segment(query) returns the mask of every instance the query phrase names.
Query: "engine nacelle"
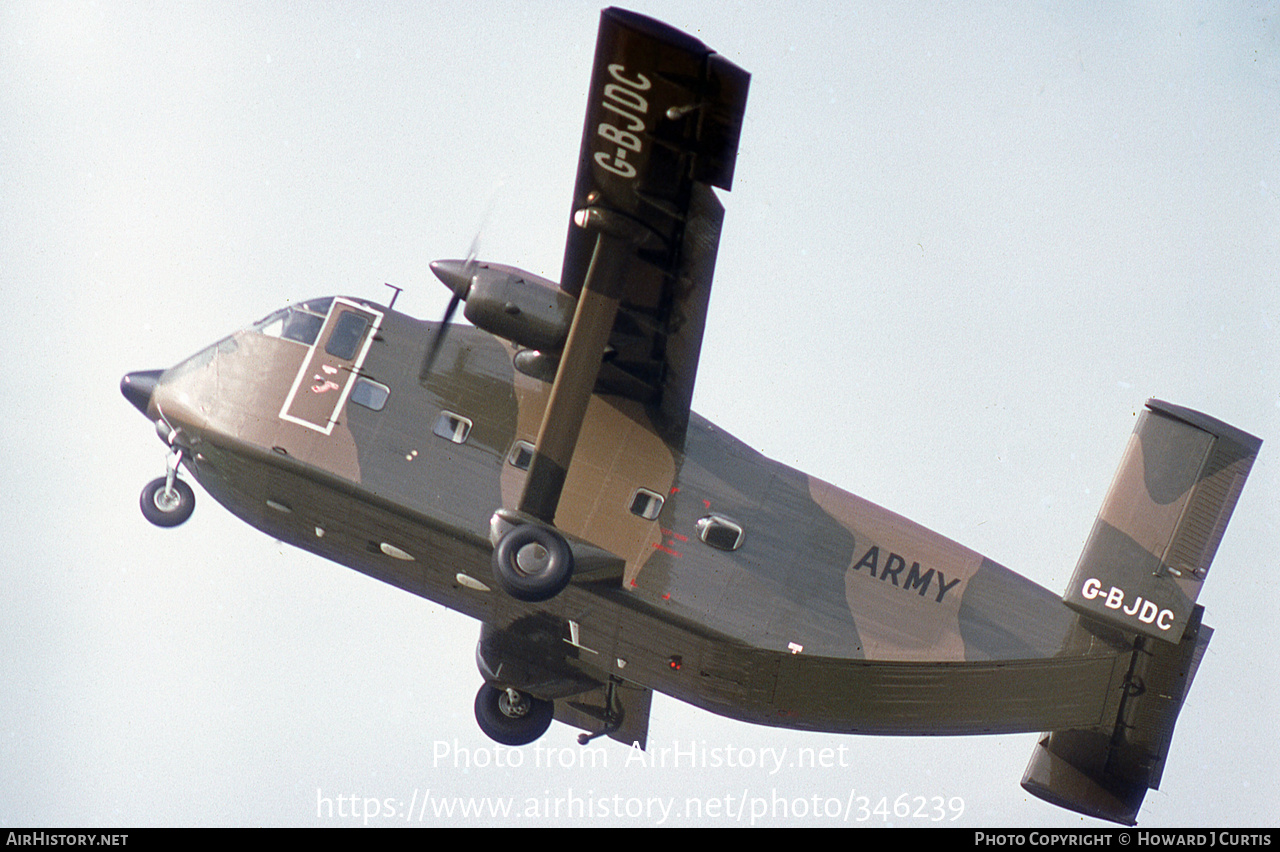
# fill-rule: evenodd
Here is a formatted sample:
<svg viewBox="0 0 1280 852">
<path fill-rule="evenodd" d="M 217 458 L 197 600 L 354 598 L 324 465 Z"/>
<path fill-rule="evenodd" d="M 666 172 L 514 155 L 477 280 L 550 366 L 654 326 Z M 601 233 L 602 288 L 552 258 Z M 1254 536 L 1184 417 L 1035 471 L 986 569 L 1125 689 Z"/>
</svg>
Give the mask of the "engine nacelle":
<svg viewBox="0 0 1280 852">
<path fill-rule="evenodd" d="M 542 351 L 556 352 L 563 348 L 574 314 L 577 301 L 551 281 L 513 267 L 482 263 L 471 266 L 469 285 L 465 294 L 465 317 L 475 326 L 521 346 Z"/>
</svg>

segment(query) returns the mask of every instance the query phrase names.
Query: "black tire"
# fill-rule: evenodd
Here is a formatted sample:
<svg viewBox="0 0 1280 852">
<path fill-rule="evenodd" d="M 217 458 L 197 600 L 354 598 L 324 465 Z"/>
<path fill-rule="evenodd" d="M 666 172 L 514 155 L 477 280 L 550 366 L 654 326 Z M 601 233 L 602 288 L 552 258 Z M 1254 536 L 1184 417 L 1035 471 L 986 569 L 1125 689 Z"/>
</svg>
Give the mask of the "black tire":
<svg viewBox="0 0 1280 852">
<path fill-rule="evenodd" d="M 518 693 L 519 699 L 513 706 L 506 690 L 484 683 L 476 696 L 474 707 L 476 720 L 480 728 L 491 739 L 506 746 L 522 746 L 534 742 L 546 732 L 552 722 L 554 714 L 554 702 L 537 698 L 525 693 Z"/>
<path fill-rule="evenodd" d="M 172 527 L 182 524 L 191 516 L 195 506 L 195 497 L 193 489 L 184 481 L 175 478 L 172 491 L 166 496 L 165 477 L 160 477 L 147 484 L 142 491 L 140 498 L 140 508 L 145 518 L 153 524 L 162 527 Z"/>
<path fill-rule="evenodd" d="M 514 598 L 529 602 L 543 601 L 555 597 L 568 583 L 573 573 L 573 556 L 567 542 L 554 531 L 537 525 L 527 524 L 514 527 L 499 542 L 493 553 L 493 563 L 496 576 L 503 589 Z"/>
</svg>

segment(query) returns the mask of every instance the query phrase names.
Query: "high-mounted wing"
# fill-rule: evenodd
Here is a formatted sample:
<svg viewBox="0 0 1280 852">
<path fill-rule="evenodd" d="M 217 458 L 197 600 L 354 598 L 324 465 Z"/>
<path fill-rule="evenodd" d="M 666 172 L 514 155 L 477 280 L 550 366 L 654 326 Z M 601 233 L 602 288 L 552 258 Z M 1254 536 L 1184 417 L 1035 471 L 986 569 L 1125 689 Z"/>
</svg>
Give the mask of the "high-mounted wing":
<svg viewBox="0 0 1280 852">
<path fill-rule="evenodd" d="M 560 287 L 577 297 L 585 282 L 595 241 L 590 229 L 581 227 L 584 209 L 608 211 L 635 227 L 636 243 L 611 247 L 622 255 L 619 315 L 609 339 L 611 350 L 603 380 L 630 396 L 659 406 L 669 432 L 683 433 L 696 369 L 723 212 L 710 187 L 731 188 L 750 75 L 688 35 L 642 15 L 609 8 L 602 15 L 572 206 Z"/>
<path fill-rule="evenodd" d="M 589 398 L 596 388 L 650 405 L 664 438 L 678 444 L 687 424 L 723 211 L 710 186 L 730 189 L 750 76 L 693 38 L 660 22 L 621 9 L 606 9 L 602 14 L 560 287 L 576 299 L 575 315 L 562 353 L 519 509 L 551 523 Z"/>
</svg>

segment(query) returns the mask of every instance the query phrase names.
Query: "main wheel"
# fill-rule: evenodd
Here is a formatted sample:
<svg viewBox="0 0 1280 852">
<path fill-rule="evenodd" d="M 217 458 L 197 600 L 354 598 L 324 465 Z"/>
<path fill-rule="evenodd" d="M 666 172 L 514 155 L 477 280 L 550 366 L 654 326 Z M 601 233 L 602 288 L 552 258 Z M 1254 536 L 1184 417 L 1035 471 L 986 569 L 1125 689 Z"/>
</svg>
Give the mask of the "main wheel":
<svg viewBox="0 0 1280 852">
<path fill-rule="evenodd" d="M 150 523 L 163 527 L 172 527 L 182 524 L 191 516 L 195 505 L 195 497 L 193 489 L 185 482 L 175 478 L 171 490 L 166 490 L 166 477 L 160 477 L 147 484 L 141 492 L 140 507 L 143 514 Z"/>
<path fill-rule="evenodd" d="M 573 561 L 572 553 L 566 541 L 554 531 L 537 525 L 527 524 L 514 527 L 500 540 L 493 554 L 493 564 L 498 581 L 505 591 L 513 597 L 523 601 L 536 602 L 552 598 L 567 585 L 572 575 Z"/>
<path fill-rule="evenodd" d="M 554 702 L 537 698 L 519 691 L 500 688 L 484 683 L 476 696 L 474 707 L 477 722 L 482 731 L 491 739 L 501 744 L 511 746 L 522 746 L 534 742 L 546 732 L 554 716 Z"/>
</svg>

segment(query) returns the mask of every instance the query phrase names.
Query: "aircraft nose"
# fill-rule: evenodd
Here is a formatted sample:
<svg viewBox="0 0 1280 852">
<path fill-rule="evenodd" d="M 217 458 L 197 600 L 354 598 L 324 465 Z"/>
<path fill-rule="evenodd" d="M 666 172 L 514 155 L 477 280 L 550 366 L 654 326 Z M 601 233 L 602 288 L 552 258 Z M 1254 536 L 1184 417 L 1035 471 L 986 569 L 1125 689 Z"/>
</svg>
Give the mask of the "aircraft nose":
<svg viewBox="0 0 1280 852">
<path fill-rule="evenodd" d="M 149 401 L 163 371 L 159 370 L 133 372 L 125 375 L 120 382 L 120 389 L 126 399 L 145 415 L 148 413 Z"/>
</svg>

